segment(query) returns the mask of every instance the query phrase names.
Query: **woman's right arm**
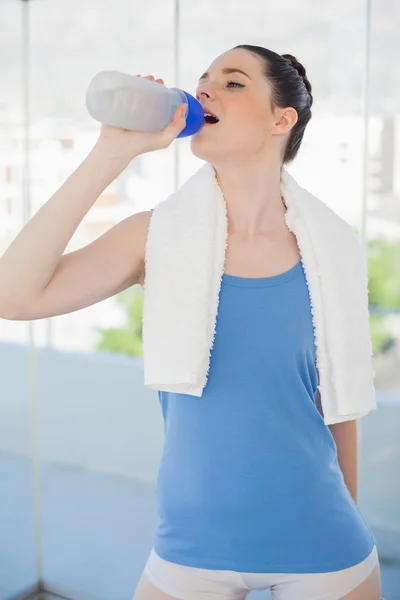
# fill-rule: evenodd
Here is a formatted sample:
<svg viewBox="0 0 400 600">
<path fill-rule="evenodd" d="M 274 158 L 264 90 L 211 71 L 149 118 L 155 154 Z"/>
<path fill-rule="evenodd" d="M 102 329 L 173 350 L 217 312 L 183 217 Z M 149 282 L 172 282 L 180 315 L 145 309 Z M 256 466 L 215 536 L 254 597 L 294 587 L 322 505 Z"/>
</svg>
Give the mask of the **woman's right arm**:
<svg viewBox="0 0 400 600">
<path fill-rule="evenodd" d="M 101 146 L 95 146 L 88 156 L 59 189 L 38 211 L 20 232 L 0 260 L 0 317 L 12 320 L 27 320 L 44 318 L 67 313 L 82 308 L 106 298 L 136 282 L 143 258 L 143 239 L 146 213 L 136 214 L 119 223 L 89 245 L 70 253 L 63 253 L 77 227 L 101 193 L 123 170 L 124 162 L 108 160 Z"/>
<path fill-rule="evenodd" d="M 181 106 L 176 111 L 174 119 L 164 132 L 154 133 L 130 132 L 116 128 L 107 127 L 103 129 L 99 139 L 87 157 L 50 199 L 37 212 L 24 227 L 0 259 L 0 318 L 11 320 L 30 320 L 44 318 L 76 311 L 105 299 L 138 282 L 144 266 L 144 253 L 148 227 L 151 212 L 147 211 L 133 215 L 120 222 L 90 244 L 71 253 L 63 254 L 75 231 L 98 197 L 135 157 L 146 152 L 168 147 L 185 126 L 185 109 Z"/>
</svg>

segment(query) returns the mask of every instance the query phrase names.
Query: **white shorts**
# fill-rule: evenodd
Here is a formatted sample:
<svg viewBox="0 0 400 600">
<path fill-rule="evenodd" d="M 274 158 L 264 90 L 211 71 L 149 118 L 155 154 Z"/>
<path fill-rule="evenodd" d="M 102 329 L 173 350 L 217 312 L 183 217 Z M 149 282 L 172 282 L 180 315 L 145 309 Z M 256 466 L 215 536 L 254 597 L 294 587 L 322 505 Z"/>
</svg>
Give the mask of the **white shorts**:
<svg viewBox="0 0 400 600">
<path fill-rule="evenodd" d="M 360 563 L 347 569 L 326 573 L 297 574 L 267 573 L 242 573 L 226 570 L 213 570 L 184 566 L 164 560 L 152 550 L 145 567 L 145 573 L 152 584 L 160 590 L 180 600 L 240 600 L 252 590 L 270 590 L 273 600 L 338 600 L 359 586 L 373 571 L 378 561 L 378 554 L 375 546 L 370 555 Z"/>
</svg>

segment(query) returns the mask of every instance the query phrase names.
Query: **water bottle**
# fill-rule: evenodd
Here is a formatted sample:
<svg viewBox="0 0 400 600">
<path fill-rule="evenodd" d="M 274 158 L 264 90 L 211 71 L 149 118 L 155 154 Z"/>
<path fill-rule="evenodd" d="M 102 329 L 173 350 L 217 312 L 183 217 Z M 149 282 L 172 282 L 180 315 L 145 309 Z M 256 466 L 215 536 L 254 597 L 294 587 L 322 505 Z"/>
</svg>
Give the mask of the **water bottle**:
<svg viewBox="0 0 400 600">
<path fill-rule="evenodd" d="M 187 137 L 197 132 L 204 125 L 204 110 L 199 102 L 190 94 L 178 88 L 167 88 L 163 85 L 154 81 L 115 71 L 102 71 L 93 78 L 88 88 L 86 96 L 86 106 L 89 113 L 93 118 L 103 124 L 133 131 L 155 132 L 164 130 L 173 119 L 176 108 L 185 102 L 188 106 L 186 117 L 186 128 L 176 137 Z"/>
</svg>

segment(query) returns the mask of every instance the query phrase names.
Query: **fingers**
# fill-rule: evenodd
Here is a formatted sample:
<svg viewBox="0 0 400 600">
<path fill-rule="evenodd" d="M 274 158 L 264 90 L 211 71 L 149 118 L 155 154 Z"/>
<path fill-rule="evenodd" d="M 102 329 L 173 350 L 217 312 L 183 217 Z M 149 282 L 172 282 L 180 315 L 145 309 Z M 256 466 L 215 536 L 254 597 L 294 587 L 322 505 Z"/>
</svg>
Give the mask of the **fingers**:
<svg viewBox="0 0 400 600">
<path fill-rule="evenodd" d="M 187 103 L 182 103 L 175 111 L 173 119 L 169 124 L 162 132 L 152 133 L 153 139 L 155 140 L 153 150 L 157 149 L 167 148 L 173 141 L 186 127 L 186 118 L 188 107 Z M 164 85 L 164 80 L 161 78 L 155 80 L 154 76 L 148 74 L 145 78 Z M 136 77 L 141 77 L 141 75 L 137 73 Z"/>
<path fill-rule="evenodd" d="M 155 79 L 153 75 L 147 75 L 149 76 L 143 77 L 148 79 L 164 85 L 165 85 L 164 80 L 161 78 Z M 139 74 L 134 75 L 137 77 L 141 77 L 141 75 Z"/>
<path fill-rule="evenodd" d="M 173 131 L 178 128 L 179 129 L 177 135 L 183 130 L 186 125 L 187 104 L 184 103 L 178 107 L 175 112 L 174 117 L 170 124 L 164 131 L 169 133 Z M 164 80 L 161 78 L 155 79 L 153 75 L 149 75 L 144 78 L 151 80 L 156 81 L 156 82 L 164 85 Z M 137 73 L 136 77 L 141 77 L 141 75 Z"/>
<path fill-rule="evenodd" d="M 164 84 L 164 80 L 161 78 L 155 79 L 154 76 L 151 75 L 144 77 L 150 80 L 154 81 L 158 83 Z"/>
</svg>

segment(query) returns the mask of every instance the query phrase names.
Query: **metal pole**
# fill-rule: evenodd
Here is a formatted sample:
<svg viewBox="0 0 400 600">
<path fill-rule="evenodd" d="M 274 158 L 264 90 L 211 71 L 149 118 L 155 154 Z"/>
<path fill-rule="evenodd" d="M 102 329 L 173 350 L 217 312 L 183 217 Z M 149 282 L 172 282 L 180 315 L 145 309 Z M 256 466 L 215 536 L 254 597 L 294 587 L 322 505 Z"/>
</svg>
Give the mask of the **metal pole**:
<svg viewBox="0 0 400 600">
<path fill-rule="evenodd" d="M 37 420 L 38 413 L 37 390 L 37 369 L 33 322 L 28 321 L 28 364 L 29 376 L 28 380 L 29 390 L 29 412 L 32 456 L 34 524 L 35 535 L 36 563 L 39 586 L 43 579 L 42 546 L 42 535 L 40 490 L 39 450 Z M 31 215 L 30 180 L 30 83 L 29 79 L 30 71 L 30 26 L 29 0 L 22 0 L 22 75 L 23 97 L 24 137 L 23 213 L 23 220 L 24 224 L 28 221 Z"/>
<path fill-rule="evenodd" d="M 363 114 L 364 120 L 363 153 L 363 173 L 362 196 L 361 227 L 361 239 L 366 249 L 367 241 L 367 222 L 368 200 L 368 187 L 367 183 L 369 164 L 369 149 L 370 129 L 369 125 L 370 117 L 370 100 L 371 88 L 370 84 L 371 72 L 371 40 L 372 18 L 372 0 L 365 0 L 366 14 L 365 41 L 365 64 L 363 94 Z"/>
<path fill-rule="evenodd" d="M 371 68 L 371 42 L 372 20 L 372 0 L 365 0 L 365 45 L 364 49 L 365 57 L 364 80 L 363 91 L 363 116 L 364 124 L 363 147 L 363 166 L 362 189 L 362 199 L 361 220 L 360 237 L 365 251 L 367 254 L 367 224 L 368 202 L 368 184 L 369 158 L 370 122 Z M 359 462 L 362 454 L 363 430 L 362 423 L 358 422 L 358 452 Z"/>
<path fill-rule="evenodd" d="M 180 0 L 175 0 L 174 5 L 174 27 L 173 31 L 174 39 L 173 37 L 174 59 L 174 87 L 180 87 L 180 11 Z M 174 190 L 178 190 L 179 184 L 180 162 L 179 144 L 175 141 L 174 146 Z"/>
</svg>

